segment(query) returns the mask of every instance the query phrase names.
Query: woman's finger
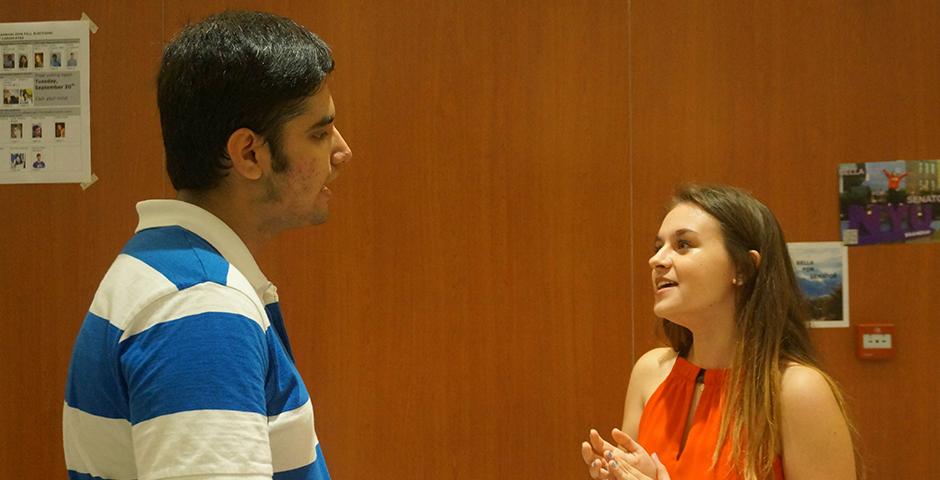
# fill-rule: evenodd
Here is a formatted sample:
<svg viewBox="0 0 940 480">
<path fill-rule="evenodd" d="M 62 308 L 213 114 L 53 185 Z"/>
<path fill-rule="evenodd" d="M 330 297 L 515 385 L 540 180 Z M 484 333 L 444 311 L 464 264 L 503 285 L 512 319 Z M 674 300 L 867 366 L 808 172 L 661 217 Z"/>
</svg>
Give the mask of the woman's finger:
<svg viewBox="0 0 940 480">
<path fill-rule="evenodd" d="M 629 465 L 615 460 L 610 463 L 610 471 L 614 478 L 618 480 L 636 480 L 647 479 L 647 477 L 638 477 L 629 470 L 628 471 Z"/>
<path fill-rule="evenodd" d="M 599 456 L 604 450 L 613 448 L 613 446 L 602 438 L 596 430 L 591 429 L 589 435 L 590 443 L 594 450 Z"/>
<path fill-rule="evenodd" d="M 590 464 L 589 472 L 592 478 L 602 480 L 609 478 L 609 466 L 606 462 L 599 458 L 598 458 L 593 461 Z"/>
<path fill-rule="evenodd" d="M 612 430 L 612 439 L 627 452 L 636 453 L 634 452 L 643 451 L 643 448 L 634 439 L 624 432 L 616 428 Z"/>
<path fill-rule="evenodd" d="M 588 442 L 582 442 L 581 449 L 581 454 L 584 461 L 586 465 L 590 465 L 597 457 L 593 450 L 591 446 Z"/>
</svg>

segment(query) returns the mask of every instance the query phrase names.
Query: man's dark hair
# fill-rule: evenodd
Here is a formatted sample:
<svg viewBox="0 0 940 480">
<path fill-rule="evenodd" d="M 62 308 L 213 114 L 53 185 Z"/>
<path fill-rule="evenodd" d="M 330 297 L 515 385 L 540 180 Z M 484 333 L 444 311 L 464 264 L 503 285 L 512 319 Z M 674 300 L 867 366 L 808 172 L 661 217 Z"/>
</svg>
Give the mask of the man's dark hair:
<svg viewBox="0 0 940 480">
<path fill-rule="evenodd" d="M 283 123 L 301 113 L 304 100 L 318 91 L 327 75 L 333 70 L 334 64 L 328 44 L 290 19 L 262 12 L 230 11 L 210 16 L 199 22 L 185 27 L 165 49 L 157 81 L 157 96 L 166 155 L 166 168 L 175 189 L 207 190 L 216 187 L 231 166 L 226 147 L 230 135 L 239 128 L 248 128 L 259 134 L 270 144 L 275 161 L 280 159 L 278 145 Z M 285 168 L 276 164 L 276 170 Z"/>
</svg>

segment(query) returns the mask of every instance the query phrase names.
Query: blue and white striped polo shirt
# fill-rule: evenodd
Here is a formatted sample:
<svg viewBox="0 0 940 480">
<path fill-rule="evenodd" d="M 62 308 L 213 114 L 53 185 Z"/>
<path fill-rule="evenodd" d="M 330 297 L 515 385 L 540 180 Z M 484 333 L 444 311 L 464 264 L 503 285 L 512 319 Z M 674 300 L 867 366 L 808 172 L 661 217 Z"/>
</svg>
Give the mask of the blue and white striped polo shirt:
<svg viewBox="0 0 940 480">
<path fill-rule="evenodd" d="M 174 200 L 154 200 L 138 203 L 139 227 L 102 280 L 76 340 L 68 376 L 63 418 L 64 450 L 70 479 L 158 479 L 174 477 L 299 480 L 330 479 L 316 435 L 310 398 L 292 358 L 274 287 L 264 276 L 241 239 L 218 218 L 197 206 Z"/>
</svg>

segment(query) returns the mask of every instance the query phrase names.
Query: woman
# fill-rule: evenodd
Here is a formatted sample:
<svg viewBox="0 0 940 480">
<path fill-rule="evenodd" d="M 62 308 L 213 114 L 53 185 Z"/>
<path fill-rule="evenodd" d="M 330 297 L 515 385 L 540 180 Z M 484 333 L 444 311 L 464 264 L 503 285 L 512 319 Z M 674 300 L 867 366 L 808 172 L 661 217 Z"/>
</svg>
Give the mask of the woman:
<svg viewBox="0 0 940 480">
<path fill-rule="evenodd" d="M 594 478 L 675 480 L 706 479 L 856 479 L 856 463 L 851 432 L 841 394 L 831 377 L 821 370 L 809 343 L 804 305 L 779 223 L 767 207 L 740 189 L 723 186 L 687 186 L 677 193 L 658 233 L 650 262 L 654 292 L 654 312 L 661 320 L 670 347 L 654 349 L 642 356 L 633 368 L 626 397 L 622 430 L 613 430 L 614 445 L 605 441 L 592 429 L 589 442 L 582 443 L 582 455 Z"/>
</svg>

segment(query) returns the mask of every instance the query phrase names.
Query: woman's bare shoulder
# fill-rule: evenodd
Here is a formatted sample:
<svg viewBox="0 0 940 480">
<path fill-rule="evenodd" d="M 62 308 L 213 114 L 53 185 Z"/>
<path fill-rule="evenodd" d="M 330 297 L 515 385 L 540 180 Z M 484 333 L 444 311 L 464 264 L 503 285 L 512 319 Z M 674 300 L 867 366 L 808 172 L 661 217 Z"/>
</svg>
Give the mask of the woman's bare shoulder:
<svg viewBox="0 0 940 480">
<path fill-rule="evenodd" d="M 828 403 L 835 400 L 832 390 L 832 386 L 826 376 L 817 368 L 790 362 L 783 367 L 781 377 L 781 400 L 785 407 L 791 404 L 798 407 L 803 406 L 810 406 L 814 411 L 817 402 Z"/>
<path fill-rule="evenodd" d="M 645 393 L 644 397 L 648 397 L 652 392 L 668 375 L 672 368 L 678 355 L 676 351 L 668 347 L 653 348 L 640 357 L 635 364 L 631 378 L 631 383 L 635 384 Z"/>
<path fill-rule="evenodd" d="M 654 348 L 645 353 L 637 360 L 636 365 L 638 367 L 660 369 L 666 367 L 667 369 L 671 367 L 678 355 L 676 351 L 669 347 L 657 347 L 659 348 Z"/>
<path fill-rule="evenodd" d="M 781 442 L 784 471 L 787 478 L 854 479 L 856 474 L 854 453 L 850 429 L 842 406 L 831 379 L 818 368 L 792 363 L 783 368 L 780 390 Z"/>
<path fill-rule="evenodd" d="M 650 397 L 668 375 L 677 356 L 676 352 L 670 348 L 655 348 L 641 356 L 635 363 L 632 371 L 625 401 L 623 425 L 622 430 L 633 437 L 637 435 L 641 416 L 647 402 Z"/>
</svg>

